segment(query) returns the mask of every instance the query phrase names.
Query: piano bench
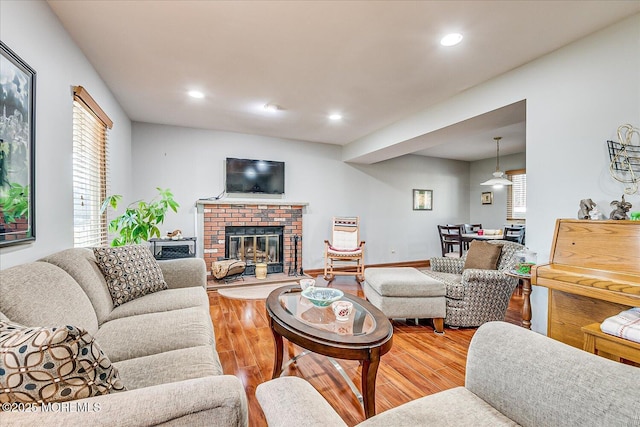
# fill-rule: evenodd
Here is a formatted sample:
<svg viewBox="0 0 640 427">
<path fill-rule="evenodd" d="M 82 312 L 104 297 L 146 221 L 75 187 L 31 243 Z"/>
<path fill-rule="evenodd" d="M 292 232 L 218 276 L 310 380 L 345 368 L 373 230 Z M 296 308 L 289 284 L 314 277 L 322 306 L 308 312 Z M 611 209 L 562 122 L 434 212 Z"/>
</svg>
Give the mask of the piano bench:
<svg viewBox="0 0 640 427">
<path fill-rule="evenodd" d="M 584 335 L 584 345 L 583 349 L 588 352 L 608 358 L 620 362 L 622 360 L 633 362 L 632 365 L 640 367 L 640 343 L 635 342 L 602 332 L 600 328 L 600 323 L 594 323 L 581 328 Z"/>
</svg>

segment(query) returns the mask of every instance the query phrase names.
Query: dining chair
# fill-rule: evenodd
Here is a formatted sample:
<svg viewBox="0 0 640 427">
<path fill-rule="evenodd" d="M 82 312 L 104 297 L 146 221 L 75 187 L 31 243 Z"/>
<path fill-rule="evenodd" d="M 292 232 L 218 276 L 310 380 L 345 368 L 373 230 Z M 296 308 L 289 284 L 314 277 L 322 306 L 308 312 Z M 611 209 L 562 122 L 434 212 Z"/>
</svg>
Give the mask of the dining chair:
<svg viewBox="0 0 640 427">
<path fill-rule="evenodd" d="M 525 233 L 526 229 L 525 226 L 519 225 L 509 225 L 505 226 L 503 232 L 504 240 L 515 242 L 524 245 L 525 243 Z"/>
<path fill-rule="evenodd" d="M 463 251 L 463 243 L 462 236 L 464 227 L 461 225 L 438 225 L 438 230 L 441 242 L 442 256 L 447 257 L 462 257 Z M 457 252 L 455 248 L 455 247 L 457 247 Z"/>
<path fill-rule="evenodd" d="M 478 232 L 478 230 L 483 229 L 482 224 L 464 224 L 464 233 L 467 234 L 473 234 Z M 468 251 L 470 242 L 474 239 L 469 239 L 464 237 L 462 238 L 463 244 L 463 249 Z"/>
<path fill-rule="evenodd" d="M 482 224 L 464 224 L 465 230 L 465 234 L 470 234 L 479 232 L 477 231 L 481 229 L 482 229 Z"/>
</svg>

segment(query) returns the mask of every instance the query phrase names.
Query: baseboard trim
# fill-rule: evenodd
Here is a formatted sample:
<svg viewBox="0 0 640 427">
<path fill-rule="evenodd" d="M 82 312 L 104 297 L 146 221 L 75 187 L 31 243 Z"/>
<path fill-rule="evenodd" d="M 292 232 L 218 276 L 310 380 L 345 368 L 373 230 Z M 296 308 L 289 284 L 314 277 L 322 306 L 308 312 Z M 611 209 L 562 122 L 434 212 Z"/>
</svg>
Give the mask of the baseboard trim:
<svg viewBox="0 0 640 427">
<path fill-rule="evenodd" d="M 422 268 L 426 268 L 430 267 L 430 260 L 418 260 L 414 261 L 410 261 L 390 263 L 375 264 L 371 264 L 365 265 L 365 270 L 367 268 L 380 267 L 407 267 Z M 304 270 L 305 274 L 315 277 L 324 274 L 324 268 L 316 269 Z M 334 269 L 337 271 L 355 271 L 355 269 L 350 267 L 339 267 Z"/>
</svg>

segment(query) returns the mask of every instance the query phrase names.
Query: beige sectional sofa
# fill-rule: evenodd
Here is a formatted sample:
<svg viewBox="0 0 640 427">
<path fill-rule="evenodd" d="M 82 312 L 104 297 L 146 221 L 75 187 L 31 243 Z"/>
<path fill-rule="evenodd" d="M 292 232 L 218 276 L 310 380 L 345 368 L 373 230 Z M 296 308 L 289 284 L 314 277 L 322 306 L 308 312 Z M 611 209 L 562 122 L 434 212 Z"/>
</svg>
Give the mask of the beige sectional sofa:
<svg viewBox="0 0 640 427">
<path fill-rule="evenodd" d="M 206 291 L 206 270 L 203 260 L 195 258 L 159 262 L 168 289 L 148 294 L 115 307 L 104 278 L 90 249 L 76 248 L 58 252 L 39 261 L 0 270 L 0 319 L 31 327 L 72 325 L 86 330 L 94 338 L 117 371 L 126 391 L 81 399 L 72 405 L 54 407 L 53 411 L 27 410 L 0 411 L 0 425 L 128 426 L 159 425 L 198 425 L 241 426 L 248 424 L 247 402 L 243 386 L 238 378 L 223 374 L 215 346 L 215 340 Z"/>
<path fill-rule="evenodd" d="M 465 385 L 421 398 L 381 413 L 363 422 L 359 426 L 401 427 L 430 426 L 528 426 L 532 427 L 575 426 L 611 427 L 618 426 L 640 426 L 640 368 L 618 363 L 569 346 L 518 326 L 502 322 L 490 322 L 482 325 L 474 335 L 468 351 Z M 306 381 L 298 377 L 283 377 L 258 385 L 256 395 L 271 427 L 299 426 L 347 426 L 323 397 Z"/>
</svg>

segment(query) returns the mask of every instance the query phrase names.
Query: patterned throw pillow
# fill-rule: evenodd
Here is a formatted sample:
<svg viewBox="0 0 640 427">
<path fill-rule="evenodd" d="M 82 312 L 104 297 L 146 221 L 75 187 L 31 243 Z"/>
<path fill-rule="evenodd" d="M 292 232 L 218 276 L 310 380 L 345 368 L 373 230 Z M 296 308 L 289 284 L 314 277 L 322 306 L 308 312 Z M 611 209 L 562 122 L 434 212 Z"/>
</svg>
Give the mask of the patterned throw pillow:
<svg viewBox="0 0 640 427">
<path fill-rule="evenodd" d="M 98 264 L 106 280 L 114 304 L 114 308 L 124 303 L 154 292 L 168 288 L 159 265 L 148 248 L 141 245 L 129 245 L 120 247 L 97 247 L 93 249 Z"/>
<path fill-rule="evenodd" d="M 68 401 L 126 390 L 119 377 L 118 372 L 90 334 L 83 329 L 71 326 L 53 327 L 26 327 L 7 321 L 0 321 L 0 403 L 33 403 L 38 404 Z"/>
<path fill-rule="evenodd" d="M 473 240 L 470 244 L 464 266 L 464 269 L 477 269 L 496 270 L 503 246 L 477 240 Z"/>
</svg>

